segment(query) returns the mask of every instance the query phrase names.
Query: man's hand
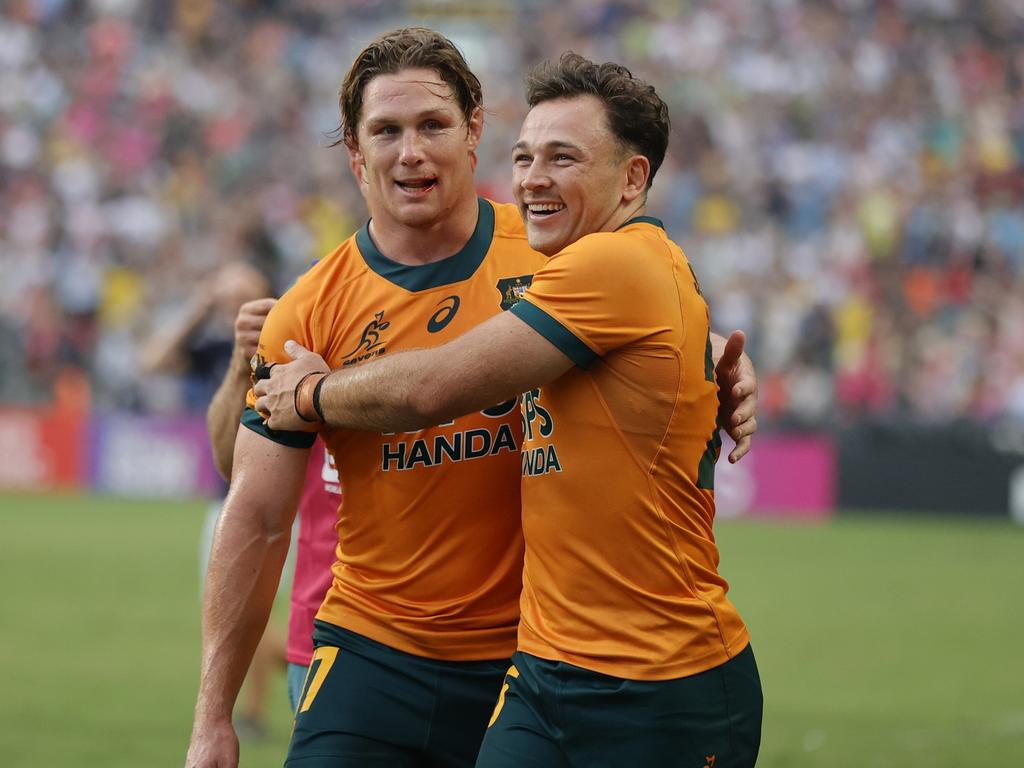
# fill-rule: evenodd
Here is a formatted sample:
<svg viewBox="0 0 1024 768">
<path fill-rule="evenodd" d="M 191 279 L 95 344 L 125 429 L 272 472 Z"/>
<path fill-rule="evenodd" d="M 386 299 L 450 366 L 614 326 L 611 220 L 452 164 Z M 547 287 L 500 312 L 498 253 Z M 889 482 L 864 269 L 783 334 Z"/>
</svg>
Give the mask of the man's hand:
<svg viewBox="0 0 1024 768">
<path fill-rule="evenodd" d="M 745 334 L 741 331 L 734 331 L 729 337 L 715 370 L 719 389 L 720 408 L 718 414 L 718 423 L 732 437 L 736 444 L 729 456 L 730 463 L 737 463 L 750 449 L 752 436 L 756 431 L 757 380 L 752 361 L 744 352 Z"/>
<path fill-rule="evenodd" d="M 277 301 L 273 298 L 261 298 L 242 304 L 235 319 L 234 330 L 234 338 L 236 354 L 247 365 L 257 349 L 261 330 L 268 314 Z"/>
<path fill-rule="evenodd" d="M 185 768 L 237 768 L 239 760 L 239 745 L 237 736 L 230 719 L 214 723 L 204 723 L 197 716 L 193 729 L 190 743 L 185 762 Z"/>
<path fill-rule="evenodd" d="M 310 398 L 301 396 L 319 379 L 330 370 L 323 358 L 292 340 L 288 340 L 283 347 L 293 362 L 274 365 L 270 370 L 269 377 L 256 382 L 252 390 L 256 397 L 255 408 L 266 420 L 267 426 L 274 430 L 311 431 L 317 429 L 317 424 L 310 421 L 310 414 L 300 415 L 298 409 L 300 398 L 305 402 Z M 296 392 L 300 384 L 304 385 L 302 391 Z"/>
</svg>

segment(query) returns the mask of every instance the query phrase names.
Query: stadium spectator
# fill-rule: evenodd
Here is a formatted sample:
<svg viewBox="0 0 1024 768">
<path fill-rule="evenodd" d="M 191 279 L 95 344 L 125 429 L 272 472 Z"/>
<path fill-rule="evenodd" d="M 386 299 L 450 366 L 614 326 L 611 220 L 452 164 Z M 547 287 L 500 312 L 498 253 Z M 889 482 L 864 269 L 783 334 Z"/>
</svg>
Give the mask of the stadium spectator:
<svg viewBox="0 0 1024 768">
<path fill-rule="evenodd" d="M 571 47 L 594 58 L 619 60 L 649 79 L 673 83 L 664 96 L 676 117 L 672 147 L 651 202 L 673 237 L 686 244 L 717 321 L 746 329 L 767 391 L 762 414 L 769 423 L 818 423 L 822 418 L 1019 419 L 1024 359 L 1016 318 L 1024 291 L 1024 62 L 1018 54 L 1024 18 L 1011 4 L 942 0 L 654 4 L 575 0 L 543 7 L 521 0 L 461 17 L 439 5 L 431 22 L 450 29 L 480 74 L 495 115 L 478 151 L 480 190 L 507 200 L 506 150 L 515 137 L 506 127 L 521 116 L 517 86 L 521 72 L 546 51 Z M 89 372 L 97 405 L 172 411 L 185 400 L 165 382 L 155 387 L 138 368 L 137 347 L 197 287 L 218 255 L 244 244 L 280 275 L 291 275 L 349 235 L 363 210 L 357 190 L 324 153 L 324 134 L 337 125 L 331 108 L 339 64 L 355 55 L 355 42 L 402 21 L 376 4 L 274 3 L 142 3 L 126 0 L 117 3 L 13 2 L 0 9 L 0 270 L 0 336 L 9 373 L 0 382 L 0 397 L 25 402 L 46 398 L 54 369 L 71 364 Z M 835 332 L 816 334 L 813 351 L 799 340 L 804 329 L 826 317 Z M 948 383 L 935 398 L 927 383 L 936 372 Z"/>
</svg>

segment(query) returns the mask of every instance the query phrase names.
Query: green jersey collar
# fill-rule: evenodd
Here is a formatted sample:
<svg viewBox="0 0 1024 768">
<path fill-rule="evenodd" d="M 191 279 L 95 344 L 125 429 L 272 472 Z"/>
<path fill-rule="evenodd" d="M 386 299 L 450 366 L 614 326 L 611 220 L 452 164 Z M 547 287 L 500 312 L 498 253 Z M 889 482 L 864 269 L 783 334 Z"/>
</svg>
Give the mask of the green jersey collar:
<svg viewBox="0 0 1024 768">
<path fill-rule="evenodd" d="M 472 276 L 482 262 L 493 240 L 495 217 L 494 209 L 488 201 L 478 197 L 478 219 L 474 232 L 464 247 L 456 254 L 436 262 L 420 265 L 408 265 L 395 262 L 381 253 L 369 234 L 369 222 L 356 233 L 356 244 L 366 263 L 372 270 L 385 279 L 409 291 L 417 292 L 463 281 Z"/>
<path fill-rule="evenodd" d="M 638 216 L 630 219 L 615 229 L 617 231 L 633 224 L 642 223 L 646 223 L 651 224 L 665 230 L 663 222 L 657 218 L 649 216 Z"/>
</svg>

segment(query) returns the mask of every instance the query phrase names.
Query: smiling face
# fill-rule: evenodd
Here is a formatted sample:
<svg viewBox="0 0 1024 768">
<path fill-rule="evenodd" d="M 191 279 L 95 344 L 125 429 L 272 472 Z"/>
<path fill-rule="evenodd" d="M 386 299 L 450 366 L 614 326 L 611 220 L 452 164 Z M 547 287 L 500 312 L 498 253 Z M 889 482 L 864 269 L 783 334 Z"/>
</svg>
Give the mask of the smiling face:
<svg viewBox="0 0 1024 768">
<path fill-rule="evenodd" d="M 392 227 L 428 228 L 441 222 L 461 204 L 465 207 L 467 199 L 475 212 L 474 155 L 482 130 L 482 114 L 478 108 L 468 127 L 452 90 L 433 69 L 405 69 L 396 73 L 377 75 L 366 85 L 354 142 L 349 143 L 350 163 L 377 229 Z"/>
<path fill-rule="evenodd" d="M 642 210 L 649 164 L 645 157 L 632 153 L 618 141 L 609 128 L 604 105 L 596 96 L 583 95 L 544 101 L 534 106 L 526 117 L 513 152 L 513 191 L 525 223 L 530 246 L 547 255 L 553 255 L 585 235 L 601 231 L 612 231 Z"/>
</svg>

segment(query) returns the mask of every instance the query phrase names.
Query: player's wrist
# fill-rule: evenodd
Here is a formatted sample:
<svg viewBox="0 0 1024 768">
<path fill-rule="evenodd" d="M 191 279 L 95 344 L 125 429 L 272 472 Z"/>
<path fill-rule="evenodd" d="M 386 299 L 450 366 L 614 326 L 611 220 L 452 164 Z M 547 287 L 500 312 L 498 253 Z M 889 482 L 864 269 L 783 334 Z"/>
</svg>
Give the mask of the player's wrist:
<svg viewBox="0 0 1024 768">
<path fill-rule="evenodd" d="M 244 377 L 248 378 L 252 373 L 251 362 L 252 355 L 247 353 L 244 349 L 236 346 L 233 353 L 229 364 L 229 368 L 233 375 L 237 377 Z"/>
<path fill-rule="evenodd" d="M 226 722 L 231 723 L 234 706 L 234 702 L 225 691 L 200 692 L 193 714 L 193 725 L 209 728 L 217 727 Z"/>
<path fill-rule="evenodd" d="M 321 383 L 327 378 L 328 372 L 317 371 L 306 374 L 298 383 L 295 389 L 294 399 L 296 413 L 302 420 L 312 423 L 323 423 L 322 413 L 319 404 L 319 398 Z"/>
</svg>

